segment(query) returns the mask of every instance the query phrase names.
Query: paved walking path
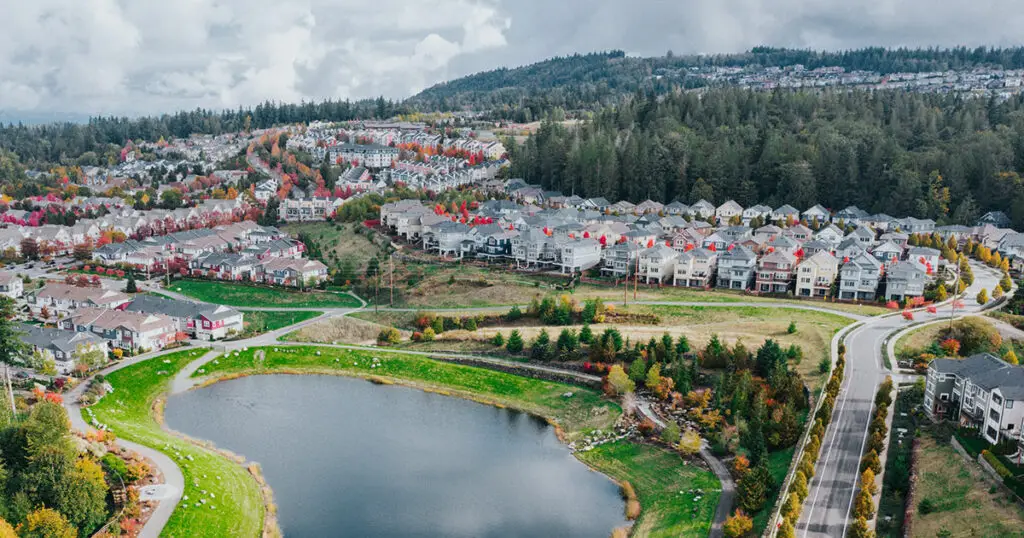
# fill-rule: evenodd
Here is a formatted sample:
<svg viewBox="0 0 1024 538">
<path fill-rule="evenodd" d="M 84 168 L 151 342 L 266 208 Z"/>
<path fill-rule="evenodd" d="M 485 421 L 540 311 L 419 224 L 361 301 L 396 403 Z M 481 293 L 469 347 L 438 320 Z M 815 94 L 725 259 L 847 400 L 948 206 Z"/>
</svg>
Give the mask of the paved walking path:
<svg viewBox="0 0 1024 538">
<path fill-rule="evenodd" d="M 156 449 L 119 438 L 114 443 L 128 450 L 136 452 L 151 461 L 159 470 L 165 482 L 159 489 L 160 497 L 155 508 L 139 534 L 139 538 L 158 538 L 181 498 L 184 490 L 184 479 L 178 465 L 169 457 Z M 96 430 L 84 420 L 79 402 L 80 398 L 88 384 L 88 379 L 64 395 L 64 405 L 74 429 L 83 432 Z M 144 354 L 129 358 L 96 372 L 105 375 L 147 360 L 181 350 L 175 349 Z"/>
<path fill-rule="evenodd" d="M 702 445 L 699 453 L 719 480 L 722 488 L 709 535 L 710 538 L 720 538 L 724 537 L 723 524 L 729 516 L 736 492 L 735 483 L 726 465 L 711 453 L 707 446 L 706 441 L 702 439 Z M 645 400 L 640 400 L 637 405 L 641 413 L 659 427 L 663 429 L 667 426 L 663 419 L 650 407 L 650 403 Z"/>
</svg>

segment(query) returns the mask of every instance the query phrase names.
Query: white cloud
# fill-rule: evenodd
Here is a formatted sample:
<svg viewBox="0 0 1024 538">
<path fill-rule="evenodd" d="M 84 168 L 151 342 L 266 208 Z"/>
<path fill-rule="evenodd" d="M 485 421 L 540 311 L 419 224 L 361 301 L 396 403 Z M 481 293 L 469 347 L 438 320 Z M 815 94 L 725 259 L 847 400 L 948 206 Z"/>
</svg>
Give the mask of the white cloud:
<svg viewBox="0 0 1024 538">
<path fill-rule="evenodd" d="M 836 49 L 871 45 L 898 46 L 1015 44 L 1024 17 L 1015 0 L 950 0 L 937 3 L 932 0 L 649 0 L 414 0 L 175 0 L 162 2 L 118 0 L 8 0 L 0 17 L 0 111 L 113 113 L 122 114 L 157 113 L 200 106 L 214 108 L 250 105 L 266 100 L 291 101 L 328 98 L 403 97 L 439 81 L 494 67 L 521 65 L 556 55 L 620 48 L 634 54 L 739 52 L 757 44 Z"/>
<path fill-rule="evenodd" d="M 370 3 L 359 0 L 175 0 L 171 2 L 125 2 L 117 0 L 36 0 L 32 2 L 11 2 L 0 19 L 0 110 L 9 110 L 136 114 L 197 107 L 234 107 L 268 100 L 291 101 L 328 98 L 361 98 L 382 94 L 398 99 L 443 77 L 451 61 L 458 56 L 506 46 L 503 34 L 509 23 L 491 0 L 378 0 Z"/>
</svg>

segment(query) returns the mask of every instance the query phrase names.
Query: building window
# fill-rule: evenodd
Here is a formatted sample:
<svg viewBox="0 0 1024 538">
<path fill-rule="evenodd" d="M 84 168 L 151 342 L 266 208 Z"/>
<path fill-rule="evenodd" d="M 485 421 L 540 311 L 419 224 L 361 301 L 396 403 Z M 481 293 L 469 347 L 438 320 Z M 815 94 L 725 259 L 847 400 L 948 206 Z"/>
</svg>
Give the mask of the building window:
<svg viewBox="0 0 1024 538">
<path fill-rule="evenodd" d="M 940 401 L 947 401 L 948 399 L 948 394 L 946 393 L 944 393 L 940 395 Z"/>
<path fill-rule="evenodd" d="M 992 397 L 993 402 L 997 405 L 1002 405 L 1003 401 L 1000 395 L 993 394 Z"/>
</svg>

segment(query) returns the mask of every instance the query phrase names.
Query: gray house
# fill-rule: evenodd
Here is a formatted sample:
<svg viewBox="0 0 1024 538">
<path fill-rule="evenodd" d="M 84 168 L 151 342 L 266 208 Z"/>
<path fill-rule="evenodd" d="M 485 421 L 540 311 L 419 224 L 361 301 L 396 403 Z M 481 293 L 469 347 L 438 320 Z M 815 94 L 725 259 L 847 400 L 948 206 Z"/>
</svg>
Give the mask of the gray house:
<svg viewBox="0 0 1024 538">
<path fill-rule="evenodd" d="M 886 274 L 886 282 L 885 299 L 899 301 L 904 299 L 923 295 L 925 284 L 927 280 L 927 275 L 924 269 L 918 264 L 904 260 L 895 264 L 889 268 Z"/>
<path fill-rule="evenodd" d="M 738 246 L 719 255 L 718 266 L 717 287 L 722 288 L 745 290 L 752 285 L 755 275 L 757 258 L 753 251 L 743 246 Z"/>
<path fill-rule="evenodd" d="M 986 440 L 994 444 L 1006 439 L 1019 439 L 1024 416 L 1024 368 L 1010 365 L 989 353 L 982 353 L 962 360 L 952 359 L 935 359 L 928 366 L 923 406 L 932 419 L 951 419 L 964 426 L 978 429 Z"/>
<path fill-rule="evenodd" d="M 840 271 L 840 281 L 839 298 L 845 300 L 874 300 L 880 280 L 882 264 L 872 256 L 865 252 L 861 252 L 844 263 Z"/>
</svg>

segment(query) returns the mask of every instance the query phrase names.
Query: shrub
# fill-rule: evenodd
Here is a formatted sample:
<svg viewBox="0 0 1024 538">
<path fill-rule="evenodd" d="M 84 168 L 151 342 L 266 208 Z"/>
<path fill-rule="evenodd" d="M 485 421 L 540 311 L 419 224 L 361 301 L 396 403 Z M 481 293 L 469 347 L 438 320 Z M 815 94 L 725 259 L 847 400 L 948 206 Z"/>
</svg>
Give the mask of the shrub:
<svg viewBox="0 0 1024 538">
<path fill-rule="evenodd" d="M 729 538 L 739 538 L 750 532 L 753 528 L 753 520 L 738 508 L 733 515 L 726 519 L 723 525 L 723 533 Z"/>
<path fill-rule="evenodd" d="M 501 332 L 499 330 L 494 336 L 491 340 L 491 343 L 496 347 L 502 347 L 505 343 L 504 338 Z"/>
<path fill-rule="evenodd" d="M 875 510 L 872 496 L 868 490 L 861 488 L 856 498 L 854 508 L 854 517 L 862 517 L 866 519 L 870 519 L 874 517 Z"/>
<path fill-rule="evenodd" d="M 431 327 L 428 327 L 423 330 L 422 335 L 422 341 L 427 342 L 433 341 L 437 335 Z"/>
<path fill-rule="evenodd" d="M 932 513 L 936 510 L 936 506 L 933 500 L 929 498 L 925 498 L 919 503 L 918 508 L 919 512 L 923 515 L 926 515 Z"/>
<path fill-rule="evenodd" d="M 787 329 L 787 334 L 795 334 L 797 331 L 797 326 L 795 322 L 796 321 L 791 321 L 788 326 Z"/>
<path fill-rule="evenodd" d="M 1019 361 L 1013 349 L 1009 349 L 1002 357 L 1004 361 L 1010 364 L 1014 365 L 1018 365 Z"/>
<path fill-rule="evenodd" d="M 693 430 L 687 430 L 682 436 L 679 442 L 678 448 L 684 455 L 691 456 L 695 455 L 700 451 L 701 443 L 701 439 L 698 433 Z"/>
<path fill-rule="evenodd" d="M 661 433 L 661 440 L 667 444 L 674 445 L 679 441 L 681 437 L 680 428 L 676 422 L 671 421 Z"/>
<path fill-rule="evenodd" d="M 1010 470 L 998 459 L 998 457 L 987 449 L 982 451 L 981 454 L 985 460 L 996 472 L 1003 480 L 1014 477 Z"/>
<path fill-rule="evenodd" d="M 831 366 L 831 361 L 829 357 L 823 357 L 818 364 L 818 370 L 820 374 L 827 374 Z"/>
<path fill-rule="evenodd" d="M 476 319 L 473 317 L 467 317 L 463 323 L 463 329 L 470 331 L 477 331 L 477 326 Z"/>
<path fill-rule="evenodd" d="M 401 338 L 399 331 L 393 327 L 387 327 L 380 331 L 377 337 L 377 342 L 380 344 L 394 345 L 400 342 Z"/>
<path fill-rule="evenodd" d="M 623 368 L 619 363 L 611 367 L 607 377 L 606 390 L 610 395 L 614 396 L 623 395 L 635 391 L 635 384 L 628 376 Z"/>
<path fill-rule="evenodd" d="M 984 304 L 988 302 L 988 294 L 987 289 L 983 289 L 976 295 L 976 301 L 980 304 Z"/>
<path fill-rule="evenodd" d="M 506 315 L 507 321 L 516 321 L 522 317 L 522 312 L 518 306 L 513 306 Z"/>
</svg>

